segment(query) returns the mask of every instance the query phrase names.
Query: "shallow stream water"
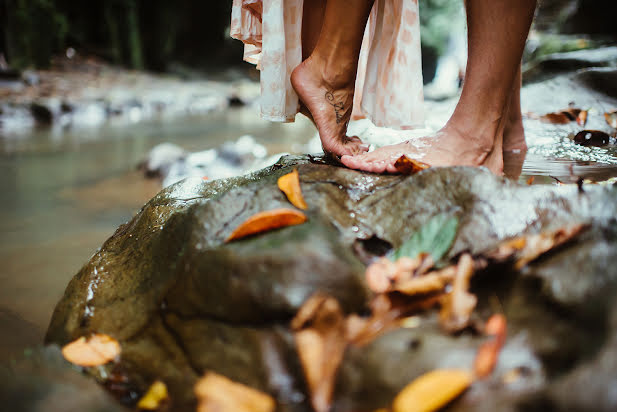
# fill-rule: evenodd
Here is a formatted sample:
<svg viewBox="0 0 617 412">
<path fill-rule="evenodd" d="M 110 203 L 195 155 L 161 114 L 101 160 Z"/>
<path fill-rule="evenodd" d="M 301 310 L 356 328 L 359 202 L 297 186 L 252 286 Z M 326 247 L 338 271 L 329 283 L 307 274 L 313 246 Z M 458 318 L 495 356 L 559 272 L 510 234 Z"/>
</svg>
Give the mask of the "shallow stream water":
<svg viewBox="0 0 617 412">
<path fill-rule="evenodd" d="M 0 360 L 27 347 L 41 342 L 53 309 L 70 279 L 114 230 L 133 216 L 145 202 L 160 190 L 160 181 L 145 179 L 135 167 L 155 145 L 164 142 L 173 142 L 190 151 L 210 149 L 249 133 L 272 154 L 283 152 L 303 152 L 314 135 L 313 126 L 305 119 L 289 125 L 273 124 L 260 120 L 254 108 L 239 108 L 202 116 L 170 120 L 157 120 L 131 125 L 108 125 L 97 129 L 61 130 L 38 130 L 26 136 L 0 136 L 0 250 L 0 336 Z M 534 176 L 534 184 L 543 183 L 570 182 L 578 176 L 595 180 L 605 180 L 617 175 L 617 158 L 614 148 L 584 148 L 574 145 L 567 137 L 570 132 L 563 128 L 556 128 L 549 132 L 533 123 L 526 124 L 530 148 L 519 179 L 522 183 Z"/>
</svg>

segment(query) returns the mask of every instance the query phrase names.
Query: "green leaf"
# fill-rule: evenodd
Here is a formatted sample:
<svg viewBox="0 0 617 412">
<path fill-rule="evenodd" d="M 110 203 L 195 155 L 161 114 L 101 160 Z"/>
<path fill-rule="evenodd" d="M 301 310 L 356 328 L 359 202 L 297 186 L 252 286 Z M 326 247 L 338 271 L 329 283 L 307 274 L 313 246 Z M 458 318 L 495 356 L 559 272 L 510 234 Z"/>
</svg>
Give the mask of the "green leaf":
<svg viewBox="0 0 617 412">
<path fill-rule="evenodd" d="M 456 216 L 450 216 L 447 214 L 441 214 L 432 218 L 417 231 L 392 254 L 391 259 L 395 260 L 401 257 L 407 257 L 414 258 L 421 253 L 430 253 L 435 263 L 439 262 L 449 250 L 456 238 L 459 220 Z"/>
</svg>

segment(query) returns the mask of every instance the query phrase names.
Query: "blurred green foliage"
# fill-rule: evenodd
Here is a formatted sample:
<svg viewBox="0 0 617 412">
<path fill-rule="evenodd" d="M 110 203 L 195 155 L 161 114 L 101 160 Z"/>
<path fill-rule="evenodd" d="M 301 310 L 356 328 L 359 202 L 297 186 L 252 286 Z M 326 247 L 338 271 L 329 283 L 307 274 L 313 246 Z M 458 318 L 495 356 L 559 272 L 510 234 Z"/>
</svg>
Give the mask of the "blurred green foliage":
<svg viewBox="0 0 617 412">
<path fill-rule="evenodd" d="M 465 25 L 464 16 L 462 10 L 463 4 L 462 0 L 419 0 L 420 20 L 422 44 L 423 48 L 433 49 L 436 55 L 440 55 L 444 52 L 448 42 L 448 37 L 452 29 L 456 25 Z"/>
</svg>

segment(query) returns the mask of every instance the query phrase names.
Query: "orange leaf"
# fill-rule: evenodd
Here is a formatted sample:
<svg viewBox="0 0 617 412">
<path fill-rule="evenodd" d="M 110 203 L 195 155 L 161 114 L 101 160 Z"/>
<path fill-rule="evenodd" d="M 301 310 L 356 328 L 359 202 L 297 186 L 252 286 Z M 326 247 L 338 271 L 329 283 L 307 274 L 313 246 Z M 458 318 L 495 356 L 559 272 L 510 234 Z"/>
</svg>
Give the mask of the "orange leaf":
<svg viewBox="0 0 617 412">
<path fill-rule="evenodd" d="M 294 336 L 297 350 L 308 386 L 312 405 L 316 412 L 327 412 L 330 408 L 337 372 L 343 357 L 347 344 L 345 337 L 346 325 L 342 310 L 337 300 L 327 295 L 315 294 L 304 303 L 290 325 L 294 331 Z"/>
<path fill-rule="evenodd" d="M 274 399 L 269 395 L 257 390 L 231 380 L 221 375 L 211 372 L 207 372 L 202 378 L 198 380 L 194 388 L 198 403 L 197 412 L 209 412 L 213 411 L 222 412 L 274 412 L 276 405 Z"/>
<path fill-rule="evenodd" d="M 440 321 L 442 326 L 449 332 L 455 332 L 464 329 L 469 323 L 471 314 L 477 302 L 477 298 L 468 292 L 470 279 L 474 272 L 474 263 L 472 258 L 469 254 L 465 254 L 460 257 L 457 266 L 457 270 L 452 285 L 452 292 L 445 296 L 442 302 L 442 308 L 440 314 Z"/>
<path fill-rule="evenodd" d="M 608 124 L 613 128 L 617 128 L 617 110 L 615 110 L 608 112 L 604 113 L 604 116 L 607 123 Z"/>
<path fill-rule="evenodd" d="M 227 242 L 271 230 L 288 226 L 296 225 L 304 223 L 307 219 L 303 213 L 293 209 L 280 208 L 272 210 L 258 213 L 250 217 L 235 229 L 226 240 Z"/>
<path fill-rule="evenodd" d="M 485 326 L 485 333 L 490 336 L 493 336 L 493 339 L 481 345 L 474 361 L 474 373 L 477 378 L 483 378 L 489 376 L 492 372 L 498 360 L 500 350 L 505 342 L 506 332 L 506 320 L 504 316 L 500 314 L 495 314 L 488 320 Z"/>
<path fill-rule="evenodd" d="M 278 179 L 277 183 L 279 188 L 286 196 L 289 201 L 296 207 L 305 211 L 308 207 L 303 197 L 300 185 L 299 176 L 297 169 L 294 169 L 292 172 L 282 176 Z"/>
<path fill-rule="evenodd" d="M 394 165 L 398 172 L 402 174 L 408 175 L 412 175 L 418 172 L 426 169 L 430 167 L 430 165 L 410 158 L 405 155 L 403 155 L 397 159 Z"/>
<path fill-rule="evenodd" d="M 116 358 L 120 353 L 121 349 L 117 340 L 105 334 L 94 334 L 87 338 L 82 337 L 66 345 L 62 349 L 62 353 L 66 360 L 77 365 L 87 367 L 102 365 Z"/>
<path fill-rule="evenodd" d="M 529 185 L 532 185 L 534 181 L 534 178 L 536 177 L 532 176 L 528 178 L 526 182 L 528 186 Z"/>
<path fill-rule="evenodd" d="M 141 410 L 156 410 L 160 408 L 162 404 L 166 402 L 169 398 L 168 391 L 166 385 L 161 381 L 156 380 L 150 387 L 146 393 L 139 401 L 137 404 L 137 408 Z"/>
<path fill-rule="evenodd" d="M 586 122 L 587 122 L 588 112 L 587 110 L 582 110 L 577 116 L 576 120 L 577 124 L 581 126 L 585 126 Z"/>
<path fill-rule="evenodd" d="M 438 410 L 447 404 L 458 396 L 469 387 L 472 382 L 472 376 L 467 370 L 451 369 L 442 369 L 429 372 L 417 378 L 405 387 L 395 398 L 393 404 L 393 412 L 429 412 Z"/>
</svg>

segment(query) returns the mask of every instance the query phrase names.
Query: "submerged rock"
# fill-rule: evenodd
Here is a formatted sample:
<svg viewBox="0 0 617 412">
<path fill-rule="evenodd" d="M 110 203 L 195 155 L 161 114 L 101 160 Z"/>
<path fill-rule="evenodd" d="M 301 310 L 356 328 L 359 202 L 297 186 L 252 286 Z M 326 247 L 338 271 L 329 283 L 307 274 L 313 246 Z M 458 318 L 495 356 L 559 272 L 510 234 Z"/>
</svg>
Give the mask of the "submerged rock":
<svg viewBox="0 0 617 412">
<path fill-rule="evenodd" d="M 592 227 L 579 241 L 531 265 L 522 273 L 491 271 L 475 277 L 471 290 L 480 298 L 477 313 L 483 317 L 502 309 L 509 323 L 509 337 L 492 378 L 474 384 L 471 390 L 451 406 L 456 410 L 514 410 L 522 404 L 539 407 L 554 395 L 556 409 L 568 410 L 559 389 L 547 383 L 566 375 L 594 356 L 616 356 L 617 350 L 604 345 L 617 329 L 606 321 L 613 305 L 610 287 L 617 285 L 616 244 L 617 189 L 613 186 L 586 185 L 582 192 L 575 186 L 522 186 L 477 168 L 432 168 L 410 177 L 367 174 L 335 166 L 307 157 L 284 157 L 271 167 L 242 177 L 211 181 L 191 177 L 165 189 L 149 202 L 134 219 L 120 227 L 71 281 L 52 318 L 46 340 L 60 345 L 93 332 L 106 333 L 121 341 L 122 351 L 120 365 L 130 382 L 143 392 L 156 378 L 165 381 L 170 390 L 174 410 L 191 410 L 194 406 L 193 383 L 208 369 L 276 396 L 280 411 L 310 411 L 303 377 L 288 324 L 302 303 L 314 292 L 321 291 L 337 297 L 346 312 L 365 313 L 370 294 L 364 281 L 364 261 L 371 250 L 385 251 L 388 245 L 398 246 L 431 217 L 442 212 L 460 216 L 460 229 L 449 258 L 463 251 L 482 252 L 508 237 L 577 222 L 589 223 Z M 455 337 L 440 330 L 435 314 L 426 314 L 415 329 L 402 329 L 383 335 L 365 347 L 350 347 L 342 364 L 337 383 L 334 411 L 371 410 L 389 405 L 394 395 L 414 377 L 437 367 L 469 367 L 483 338 L 468 331 Z M 297 167 L 306 203 L 309 222 L 229 243 L 223 241 L 246 218 L 261 211 L 290 206 L 276 184 L 277 178 Z M 354 254 L 360 239 L 381 247 L 366 249 L 361 257 Z M 606 383 L 592 379 L 584 390 Z"/>
</svg>

